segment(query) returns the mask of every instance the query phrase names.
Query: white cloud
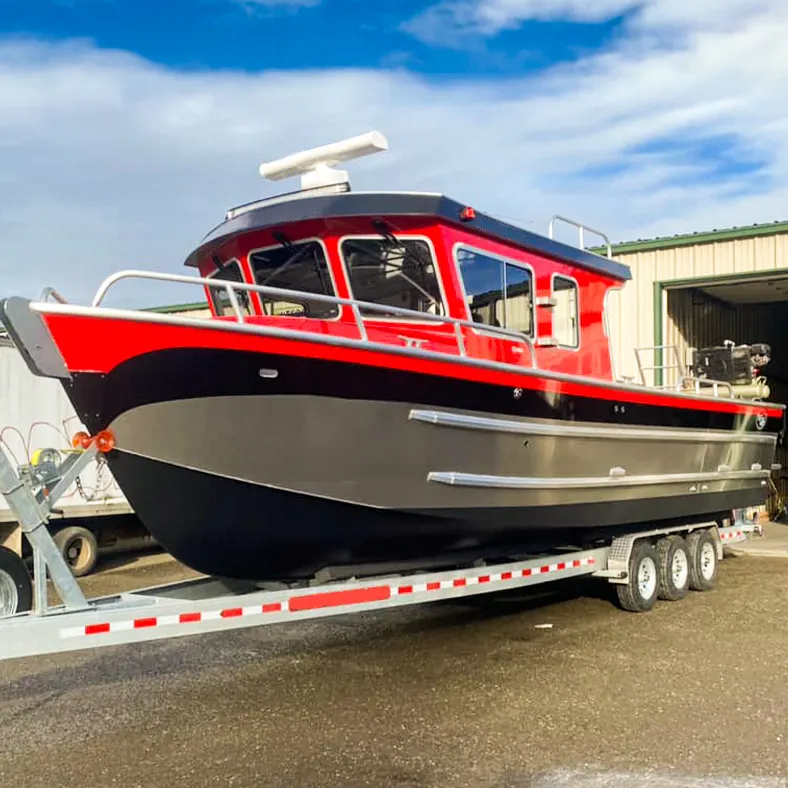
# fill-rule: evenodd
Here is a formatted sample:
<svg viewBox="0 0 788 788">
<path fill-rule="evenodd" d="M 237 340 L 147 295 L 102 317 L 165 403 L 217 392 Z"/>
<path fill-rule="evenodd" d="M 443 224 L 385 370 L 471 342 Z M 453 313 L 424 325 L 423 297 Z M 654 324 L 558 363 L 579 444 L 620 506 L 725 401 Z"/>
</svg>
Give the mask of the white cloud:
<svg viewBox="0 0 788 788">
<path fill-rule="evenodd" d="M 431 44 L 457 45 L 479 37 L 492 37 L 503 31 L 515 29 L 528 21 L 565 21 L 579 23 L 601 23 L 627 14 L 627 26 L 631 32 L 643 33 L 669 30 L 683 35 L 695 29 L 725 29 L 751 15 L 770 11 L 778 6 L 774 0 L 440 0 L 404 24 L 404 30 Z"/>
<path fill-rule="evenodd" d="M 721 23 L 722 11 L 702 24 L 698 13 L 669 47 L 639 45 L 634 32 L 615 48 L 551 70 L 505 81 L 469 79 L 431 82 L 403 71 L 346 70 L 260 73 L 173 71 L 122 52 L 101 51 L 82 41 L 63 45 L 5 42 L 0 45 L 0 256 L 3 267 L 2 294 L 37 294 L 44 285 L 54 285 L 70 298 L 87 299 L 100 279 L 119 268 L 135 266 L 180 273 L 184 257 L 230 206 L 289 187 L 259 180 L 258 162 L 377 127 L 390 138 L 390 153 L 351 164 L 355 188 L 439 190 L 476 207 L 543 231 L 552 212 L 573 216 L 623 239 L 788 218 L 788 109 L 784 101 L 788 62 L 781 54 L 788 30 L 788 10 L 776 0 L 757 11 L 742 0 L 737 24 Z M 711 143 L 733 161 L 758 161 L 761 170 L 726 176 L 704 152 Z M 156 291 L 155 301 L 189 300 L 201 294 L 174 290 Z M 677 19 L 679 4 L 664 1 L 662 18 Z M 686 144 L 680 151 L 664 140 Z"/>
<path fill-rule="evenodd" d="M 319 6 L 322 0 L 231 0 L 236 4 L 242 7 L 248 12 L 253 13 L 257 11 L 276 8 L 278 9 L 295 10 L 299 8 L 307 8 Z"/>
</svg>

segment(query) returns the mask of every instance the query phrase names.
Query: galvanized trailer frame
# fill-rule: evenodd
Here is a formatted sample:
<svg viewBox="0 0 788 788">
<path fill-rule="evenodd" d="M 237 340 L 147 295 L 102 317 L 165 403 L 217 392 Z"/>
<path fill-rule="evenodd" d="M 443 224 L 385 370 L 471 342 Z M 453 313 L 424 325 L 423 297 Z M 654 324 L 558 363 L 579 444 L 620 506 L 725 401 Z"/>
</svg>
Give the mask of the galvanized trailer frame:
<svg viewBox="0 0 788 788">
<path fill-rule="evenodd" d="M 559 579 L 591 575 L 625 587 L 637 581 L 631 565 L 635 545 L 642 540 L 656 540 L 678 534 L 707 530 L 713 535 L 716 560 L 722 559 L 724 544 L 742 541 L 758 526 L 736 522 L 726 528 L 715 522 L 633 533 L 600 547 L 543 554 L 501 564 L 483 565 L 437 572 L 416 572 L 330 582 L 312 582 L 269 590 L 250 583 L 207 577 L 117 595 L 87 600 L 54 543 L 45 523 L 62 485 L 66 486 L 97 453 L 96 445 L 74 458 L 60 485 L 43 498 L 18 476 L 4 452 L 0 449 L 0 490 L 14 511 L 34 552 L 34 610 L 0 619 L 0 660 L 230 630 L 275 623 L 395 607 L 537 585 Z M 47 606 L 46 583 L 47 569 L 64 604 L 53 607 Z"/>
</svg>

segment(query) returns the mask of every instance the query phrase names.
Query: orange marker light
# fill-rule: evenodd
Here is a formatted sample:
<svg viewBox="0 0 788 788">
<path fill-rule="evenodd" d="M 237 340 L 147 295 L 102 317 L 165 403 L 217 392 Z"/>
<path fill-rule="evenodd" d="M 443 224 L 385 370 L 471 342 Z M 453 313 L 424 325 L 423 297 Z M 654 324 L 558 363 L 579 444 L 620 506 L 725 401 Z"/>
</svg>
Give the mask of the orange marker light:
<svg viewBox="0 0 788 788">
<path fill-rule="evenodd" d="M 98 450 L 102 453 L 107 453 L 111 451 L 115 448 L 115 435 L 109 430 L 103 430 L 97 434 L 95 439 Z"/>
<path fill-rule="evenodd" d="M 461 221 L 470 221 L 476 218 L 476 213 L 473 207 L 467 206 L 462 209 L 460 213 L 460 217 Z"/>
<path fill-rule="evenodd" d="M 88 449 L 92 443 L 92 439 L 87 432 L 81 431 L 75 434 L 72 439 L 72 444 L 73 448 L 80 448 L 84 450 Z"/>
</svg>

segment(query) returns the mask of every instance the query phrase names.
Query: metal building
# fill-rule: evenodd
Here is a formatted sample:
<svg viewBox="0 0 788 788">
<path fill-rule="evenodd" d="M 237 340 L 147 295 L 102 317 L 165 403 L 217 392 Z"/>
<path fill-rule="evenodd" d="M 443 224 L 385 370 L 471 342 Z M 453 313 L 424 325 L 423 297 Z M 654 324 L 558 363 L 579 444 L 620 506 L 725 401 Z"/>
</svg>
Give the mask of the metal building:
<svg viewBox="0 0 788 788">
<path fill-rule="evenodd" d="M 639 380 L 640 373 L 636 359 L 636 349 L 640 347 L 644 366 L 657 368 L 645 372 L 646 383 L 673 384 L 678 374 L 692 364 L 692 349 L 723 345 L 727 339 L 738 344 L 767 343 L 772 347 L 772 359 L 763 372 L 770 389 L 769 400 L 788 403 L 788 221 L 617 244 L 613 249 L 614 257 L 631 267 L 633 279 L 609 299 L 608 331 L 611 338 L 617 377 Z M 775 474 L 781 496 L 788 497 L 788 470 Z M 788 453 L 781 446 L 777 460 L 788 469 Z"/>
</svg>

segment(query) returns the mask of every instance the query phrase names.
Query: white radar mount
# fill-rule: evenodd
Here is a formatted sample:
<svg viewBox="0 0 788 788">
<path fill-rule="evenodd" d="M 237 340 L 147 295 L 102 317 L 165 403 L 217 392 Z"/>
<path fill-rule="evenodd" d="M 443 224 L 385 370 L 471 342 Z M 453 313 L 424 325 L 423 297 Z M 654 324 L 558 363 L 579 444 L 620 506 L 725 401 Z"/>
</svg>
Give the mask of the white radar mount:
<svg viewBox="0 0 788 788">
<path fill-rule="evenodd" d="M 379 131 L 371 131 L 364 134 L 286 156 L 277 160 L 261 164 L 259 170 L 261 176 L 270 180 L 276 181 L 301 175 L 301 190 L 335 186 L 349 186 L 349 176 L 347 171 L 336 169 L 335 164 L 388 150 L 388 141 Z"/>
</svg>

